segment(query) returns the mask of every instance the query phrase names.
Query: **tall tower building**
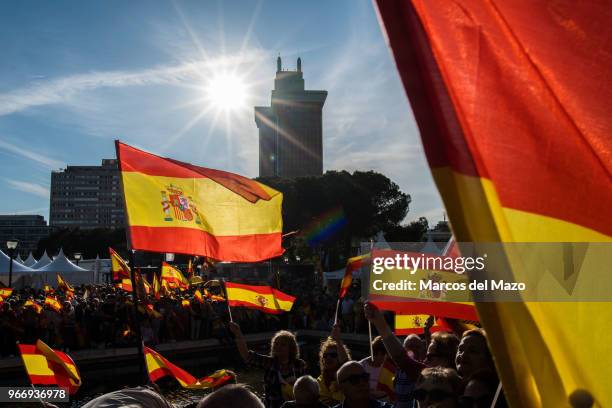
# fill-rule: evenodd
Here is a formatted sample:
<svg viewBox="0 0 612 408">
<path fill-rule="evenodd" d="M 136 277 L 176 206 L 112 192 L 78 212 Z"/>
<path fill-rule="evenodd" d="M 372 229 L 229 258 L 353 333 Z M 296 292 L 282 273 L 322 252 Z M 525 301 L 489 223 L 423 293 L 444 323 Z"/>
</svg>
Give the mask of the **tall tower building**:
<svg viewBox="0 0 612 408">
<path fill-rule="evenodd" d="M 255 106 L 255 121 L 259 130 L 259 176 L 276 176 L 288 178 L 323 175 L 322 109 L 327 96 L 327 91 L 319 90 L 305 90 L 300 58 L 297 59 L 297 71 L 283 70 L 280 55 L 277 59 L 277 68 L 274 88 L 271 93 L 271 106 Z"/>
</svg>

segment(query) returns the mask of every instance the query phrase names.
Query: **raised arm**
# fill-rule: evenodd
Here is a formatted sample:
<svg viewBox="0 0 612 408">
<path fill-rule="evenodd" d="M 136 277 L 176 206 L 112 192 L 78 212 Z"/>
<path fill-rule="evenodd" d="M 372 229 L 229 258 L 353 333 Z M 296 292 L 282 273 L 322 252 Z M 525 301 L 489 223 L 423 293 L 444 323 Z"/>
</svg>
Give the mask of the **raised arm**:
<svg viewBox="0 0 612 408">
<path fill-rule="evenodd" d="M 338 359 L 340 365 L 341 365 L 348 361 L 349 357 L 341 337 L 341 332 L 339 324 L 335 323 L 333 327 L 331 335 L 332 339 L 337 343 L 337 347 Z"/>
<path fill-rule="evenodd" d="M 382 314 L 375 305 L 368 302 L 364 305 L 364 310 L 366 318 L 374 325 L 381 336 L 386 349 L 393 362 L 409 376 L 412 380 L 416 381 L 422 369 L 426 368 L 425 365 L 411 358 L 406 351 L 399 339 L 395 336 L 386 322 Z"/>
<path fill-rule="evenodd" d="M 242 358 L 245 363 L 249 361 L 249 353 L 247 344 L 243 334 L 238 324 L 234 322 L 229 322 L 228 326 L 230 331 L 234 334 L 238 350 Z"/>
</svg>

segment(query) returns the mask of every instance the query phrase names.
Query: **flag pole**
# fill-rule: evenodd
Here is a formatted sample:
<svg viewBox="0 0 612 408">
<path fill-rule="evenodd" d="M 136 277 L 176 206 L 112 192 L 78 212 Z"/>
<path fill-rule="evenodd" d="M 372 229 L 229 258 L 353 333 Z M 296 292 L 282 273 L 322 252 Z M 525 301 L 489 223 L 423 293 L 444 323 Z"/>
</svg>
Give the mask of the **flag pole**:
<svg viewBox="0 0 612 408">
<path fill-rule="evenodd" d="M 337 303 L 336 309 L 335 311 L 335 315 L 334 324 L 337 324 L 338 322 L 338 317 L 339 311 L 341 300 L 342 299 L 338 298 Z"/>
<path fill-rule="evenodd" d="M 138 294 L 138 288 L 136 282 L 136 273 L 135 250 L 131 249 L 129 250 L 130 260 L 130 276 L 132 288 L 133 312 L 133 320 L 134 322 L 136 335 L 139 340 L 137 344 L 139 367 L 139 372 L 141 376 L 141 381 L 144 377 L 144 358 L 143 341 L 140 324 L 140 318 L 138 310 L 139 301 Z"/>
<path fill-rule="evenodd" d="M 501 393 L 502 387 L 502 383 L 500 380 L 493 400 L 491 404 L 491 408 L 495 408 L 496 405 L 499 397 Z"/>
<path fill-rule="evenodd" d="M 372 328 L 371 323 L 369 320 L 368 323 L 369 338 L 370 348 L 371 359 L 372 363 L 374 361 L 374 357 L 372 339 Z"/>
</svg>

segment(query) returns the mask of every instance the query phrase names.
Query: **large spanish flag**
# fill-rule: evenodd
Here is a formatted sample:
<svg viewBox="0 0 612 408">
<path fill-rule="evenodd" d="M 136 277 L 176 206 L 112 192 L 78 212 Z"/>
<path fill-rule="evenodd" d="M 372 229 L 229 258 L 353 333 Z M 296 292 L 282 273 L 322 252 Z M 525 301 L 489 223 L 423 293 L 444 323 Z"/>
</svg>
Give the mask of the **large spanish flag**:
<svg viewBox="0 0 612 408">
<path fill-rule="evenodd" d="M 76 393 L 81 384 L 81 379 L 77 368 L 73 360 L 66 354 L 60 351 L 52 349 L 39 339 L 35 345 L 31 345 L 19 344 L 18 346 L 27 372 L 32 385 L 54 385 L 68 389 L 71 395 Z"/>
<path fill-rule="evenodd" d="M 230 306 L 240 306 L 258 309 L 264 312 L 274 314 L 279 314 L 285 311 L 290 311 L 296 298 L 269 286 L 262 286 L 248 285 L 226 282 L 225 284 L 227 295 L 227 299 Z"/>
<path fill-rule="evenodd" d="M 198 255 L 226 261 L 255 262 L 279 256 L 283 251 L 281 246 L 282 218 L 281 214 L 282 194 L 258 182 L 232 173 L 201 167 L 154 155 L 137 149 L 117 141 L 116 147 L 121 173 L 127 213 L 129 235 L 131 248 L 140 250 Z"/>
<path fill-rule="evenodd" d="M 612 154 L 610 102 L 612 98 L 612 46 L 610 26 L 612 9 L 607 2 L 563 2 L 518 0 L 501 2 L 470 0 L 377 0 L 378 11 L 419 128 L 427 157 L 458 242 L 612 242 Z M 596 406 L 612 406 L 612 390 L 609 386 L 612 368 L 607 357 L 612 355 L 612 342 L 587 334 L 595 327 L 608 327 L 612 317 L 612 303 L 575 302 L 574 290 L 593 283 L 604 265 L 596 265 L 600 271 L 586 270 L 588 252 L 581 266 L 565 276 L 547 279 L 547 289 L 556 293 L 561 302 L 478 303 L 478 312 L 489 338 L 504 389 L 512 407 L 569 407 L 571 397 L 592 395 Z M 513 275 L 520 275 L 520 268 L 512 268 Z"/>
</svg>

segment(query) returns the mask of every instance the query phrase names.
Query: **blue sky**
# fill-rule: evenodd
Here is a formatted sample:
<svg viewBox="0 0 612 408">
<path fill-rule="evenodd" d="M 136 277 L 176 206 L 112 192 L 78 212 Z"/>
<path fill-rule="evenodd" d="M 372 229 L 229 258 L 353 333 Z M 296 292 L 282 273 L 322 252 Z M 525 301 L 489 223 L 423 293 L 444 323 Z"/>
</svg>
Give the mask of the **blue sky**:
<svg viewBox="0 0 612 408">
<path fill-rule="evenodd" d="M 300 55 L 307 89 L 328 89 L 328 96 L 323 112 L 325 169 L 376 170 L 388 176 L 413 198 L 407 221 L 425 215 L 432 224 L 442 219 L 443 208 L 426 163 L 416 125 L 370 1 L 357 0 L 292 2 L 282 1 L 54 1 L 5 0 L 0 3 L 0 183 L 4 192 L 0 213 L 36 213 L 48 218 L 50 171 L 70 165 L 99 165 L 102 158 L 114 158 L 113 139 L 118 139 L 155 153 L 204 166 L 227 170 L 254 177 L 258 170 L 258 139 L 252 106 L 269 104 L 278 53 L 282 55 L 284 68 L 295 69 L 295 60 Z M 221 76 L 239 76 L 247 88 L 243 106 L 225 111 L 214 104 L 206 92 L 212 82 Z"/>
</svg>

